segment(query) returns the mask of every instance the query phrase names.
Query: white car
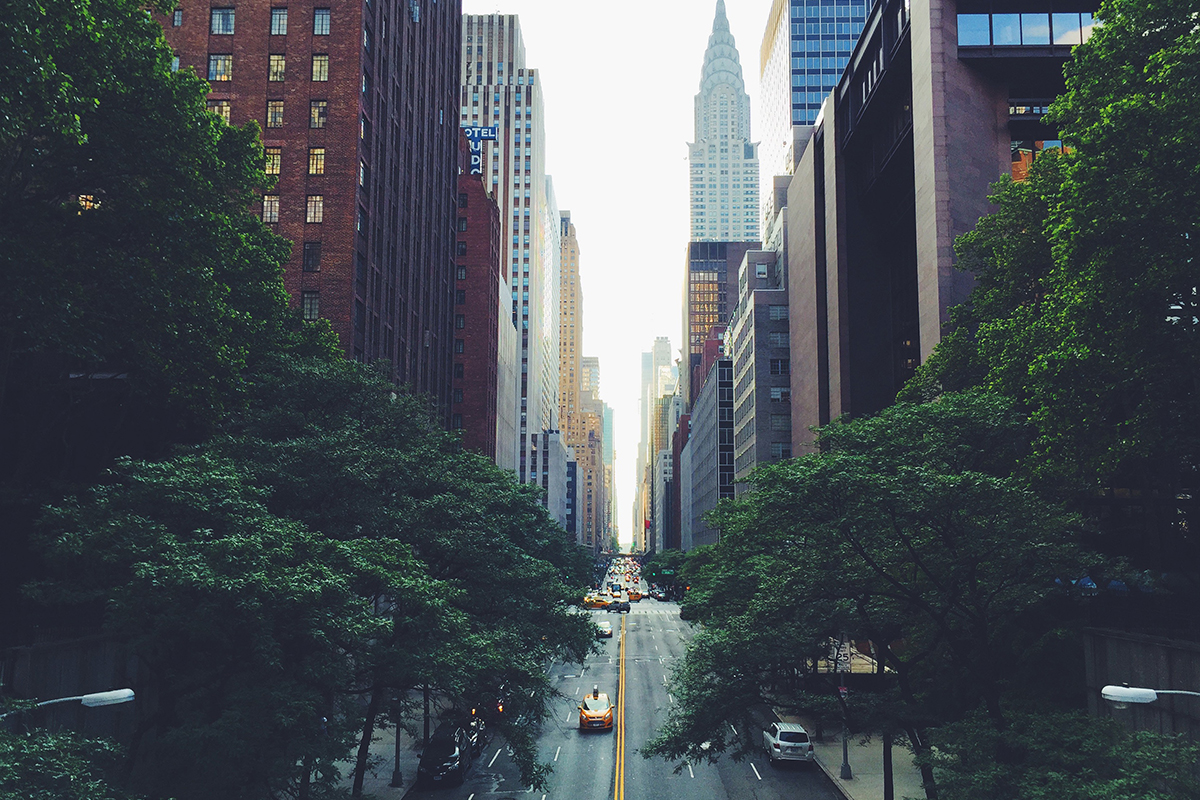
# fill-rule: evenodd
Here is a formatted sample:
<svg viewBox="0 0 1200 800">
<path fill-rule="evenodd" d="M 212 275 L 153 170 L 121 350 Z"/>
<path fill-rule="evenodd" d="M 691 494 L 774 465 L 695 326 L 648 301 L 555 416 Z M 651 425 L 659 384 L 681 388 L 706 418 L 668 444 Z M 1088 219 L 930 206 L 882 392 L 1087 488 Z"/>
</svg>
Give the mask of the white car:
<svg viewBox="0 0 1200 800">
<path fill-rule="evenodd" d="M 810 763 L 815 760 L 814 748 L 804 727 L 798 724 L 778 722 L 772 723 L 768 729 L 763 732 L 763 748 L 772 766 L 781 761 L 797 761 Z"/>
<path fill-rule="evenodd" d="M 613 638 L 613 631 L 611 623 L 607 620 L 600 620 L 596 623 L 599 630 L 598 629 L 597 638 Z"/>
</svg>

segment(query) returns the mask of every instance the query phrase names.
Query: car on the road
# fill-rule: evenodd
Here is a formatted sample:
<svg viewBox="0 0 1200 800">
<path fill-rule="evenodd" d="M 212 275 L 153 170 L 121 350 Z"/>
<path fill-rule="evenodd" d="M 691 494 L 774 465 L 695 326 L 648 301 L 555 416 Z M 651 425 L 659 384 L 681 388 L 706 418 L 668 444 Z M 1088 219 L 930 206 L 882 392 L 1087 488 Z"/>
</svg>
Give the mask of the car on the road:
<svg viewBox="0 0 1200 800">
<path fill-rule="evenodd" d="M 613 634 L 612 624 L 607 620 L 600 620 L 596 623 L 598 628 L 597 638 L 612 638 Z"/>
<path fill-rule="evenodd" d="M 594 686 L 592 693 L 584 697 L 579 707 L 579 729 L 584 730 L 613 730 L 615 707 L 607 694 L 600 692 L 598 686 Z"/>
<path fill-rule="evenodd" d="M 438 725 L 421 755 L 418 768 L 418 782 L 426 786 L 448 783 L 462 784 L 473 760 L 473 749 L 470 735 L 465 727 L 456 723 L 447 721 Z"/>
<path fill-rule="evenodd" d="M 614 600 L 608 604 L 607 610 L 610 612 L 627 613 L 631 611 L 630 603 L 627 601 Z"/>
<path fill-rule="evenodd" d="M 771 764 L 775 765 L 782 761 L 794 761 L 811 763 L 815 760 L 814 747 L 807 732 L 802 725 L 795 723 L 776 722 L 771 724 L 763 733 L 763 748 Z"/>
<path fill-rule="evenodd" d="M 639 602 L 643 596 L 641 592 L 635 589 L 628 591 L 628 598 L 630 602 Z"/>
</svg>

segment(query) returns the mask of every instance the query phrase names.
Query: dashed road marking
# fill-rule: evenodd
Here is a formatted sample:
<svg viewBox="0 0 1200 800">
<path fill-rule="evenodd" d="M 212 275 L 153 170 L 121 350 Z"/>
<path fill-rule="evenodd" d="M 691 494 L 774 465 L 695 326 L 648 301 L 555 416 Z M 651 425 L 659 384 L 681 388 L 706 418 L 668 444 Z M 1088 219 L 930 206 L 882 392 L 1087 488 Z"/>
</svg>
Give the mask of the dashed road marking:
<svg viewBox="0 0 1200 800">
<path fill-rule="evenodd" d="M 762 776 L 761 775 L 758 771 L 756 767 L 753 763 L 749 763 L 756 776 L 760 781 L 762 780 Z"/>
<path fill-rule="evenodd" d="M 734 736 L 737 736 L 737 732 L 733 725 L 731 723 L 730 725 L 731 731 L 733 732 Z"/>
<path fill-rule="evenodd" d="M 490 768 L 492 767 L 495 761 L 496 761 L 502 750 L 502 748 L 497 750 L 495 754 L 487 766 Z"/>
<path fill-rule="evenodd" d="M 554 762 L 558 762 L 559 756 L 561 752 L 561 745 L 556 751 L 555 757 L 554 758 Z"/>
<path fill-rule="evenodd" d="M 688 768 L 690 776 L 694 779 L 695 775 L 691 765 L 689 762 L 688 767 Z"/>
</svg>

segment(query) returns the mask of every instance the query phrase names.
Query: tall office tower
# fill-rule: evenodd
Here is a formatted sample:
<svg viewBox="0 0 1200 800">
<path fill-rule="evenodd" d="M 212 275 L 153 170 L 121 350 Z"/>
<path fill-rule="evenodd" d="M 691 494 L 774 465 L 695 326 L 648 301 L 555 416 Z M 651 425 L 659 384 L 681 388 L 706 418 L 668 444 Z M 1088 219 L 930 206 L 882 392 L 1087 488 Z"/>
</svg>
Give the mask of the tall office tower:
<svg viewBox="0 0 1200 800">
<path fill-rule="evenodd" d="M 734 481 L 733 394 L 734 388 L 732 360 L 723 356 L 714 360 L 699 392 L 691 416 L 691 433 L 687 446 L 691 472 L 691 506 L 682 513 L 691 513 L 690 535 L 693 546 L 716 544 L 719 540 L 719 531 L 713 528 L 703 519 L 703 515 L 714 508 L 720 500 L 734 497 Z"/>
<path fill-rule="evenodd" d="M 724 353 L 732 357 L 734 385 L 734 441 L 735 493 L 739 494 L 748 488 L 747 478 L 758 466 L 791 457 L 791 397 L 790 350 L 786 264 L 776 252 L 751 251 L 746 254 L 740 269 L 740 296 L 725 337 Z"/>
<path fill-rule="evenodd" d="M 583 296 L 580 278 L 580 249 L 575 228 L 568 211 L 561 211 L 560 216 L 561 263 L 558 322 L 559 326 L 559 359 L 558 401 L 560 426 L 564 431 L 571 446 L 582 441 L 581 430 L 580 401 L 582 377 L 580 362 L 582 357 L 583 323 Z"/>
<path fill-rule="evenodd" d="M 456 0 L 419 7 L 403 0 L 385 0 L 372 4 L 331 4 L 323 0 L 297 0 L 286 7 L 232 0 L 217 7 L 182 7 L 163 20 L 167 38 L 182 63 L 210 81 L 209 108 L 233 125 L 255 120 L 262 126 L 267 169 L 278 181 L 261 202 L 262 220 L 295 245 L 284 274 L 286 290 L 307 319 L 328 319 L 348 356 L 360 360 L 389 362 L 393 379 L 434 397 L 445 426 L 450 424 L 454 281 L 454 230 L 459 135 L 455 122 L 461 6 Z"/>
<path fill-rule="evenodd" d="M 497 445 L 500 373 L 499 345 L 500 319 L 508 320 L 508 290 L 500 272 L 501 237 L 499 209 L 481 176 L 470 169 L 467 141 L 464 136 L 458 185 L 454 326 L 455 334 L 451 428 L 462 432 L 462 444 L 466 449 L 484 454 L 498 462 Z M 510 414 L 506 429 L 515 431 Z"/>
<path fill-rule="evenodd" d="M 541 432 L 555 430 L 558 410 L 557 307 L 560 220 L 554 202 L 552 188 L 545 173 L 543 101 L 537 71 L 526 66 L 524 45 L 516 15 L 467 15 L 462 18 L 461 123 L 466 128 L 494 129 L 495 137 L 485 142 L 481 156 L 484 179 L 499 200 L 504 238 L 503 265 L 512 295 L 511 322 L 518 334 L 519 361 L 517 471 L 520 480 L 549 487 L 548 465 L 559 456 L 545 452 L 541 444 L 560 446 L 562 437 L 542 437 Z"/>
<path fill-rule="evenodd" d="M 776 210 L 772 181 L 775 175 L 792 175 L 795 162 L 819 114 L 822 102 L 837 83 L 862 32 L 867 12 L 874 0 L 840 0 L 823 3 L 818 0 L 773 0 L 760 52 L 760 83 L 758 103 L 755 110 L 760 137 L 762 224 L 768 225 Z"/>
<path fill-rule="evenodd" d="M 758 242 L 691 242 L 688 246 L 684 285 L 683 308 L 684 361 L 680 369 L 681 395 L 689 408 L 695 401 L 701 385 L 707 373 L 700 373 L 705 343 L 714 327 L 727 325 L 738 296 L 738 269 L 745 253 L 759 247 Z"/>
<path fill-rule="evenodd" d="M 637 468 L 638 482 L 634 506 L 634 525 L 633 538 L 636 551 L 647 552 L 652 543 L 646 539 L 647 524 L 651 523 L 653 518 L 654 465 L 657 455 L 654 438 L 655 424 L 659 399 L 665 394 L 674 394 L 678 371 L 672 362 L 671 344 L 668 337 L 656 337 L 651 351 L 642 354 L 642 381 L 640 402 L 641 430 Z"/>
<path fill-rule="evenodd" d="M 718 0 L 713 28 L 705 56 L 699 93 L 695 97 L 694 143 L 689 143 L 691 220 L 691 239 L 695 241 L 759 241 L 759 176 L 758 145 L 751 142 L 750 101 L 746 93 L 738 52 L 726 17 L 724 0 Z"/>
</svg>

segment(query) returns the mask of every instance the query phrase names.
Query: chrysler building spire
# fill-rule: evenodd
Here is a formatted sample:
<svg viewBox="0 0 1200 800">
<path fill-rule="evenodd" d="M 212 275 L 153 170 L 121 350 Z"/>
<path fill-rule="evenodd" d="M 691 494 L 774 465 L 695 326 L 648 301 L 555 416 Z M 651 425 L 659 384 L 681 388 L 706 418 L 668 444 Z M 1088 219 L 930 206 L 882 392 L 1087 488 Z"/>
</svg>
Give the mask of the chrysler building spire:
<svg viewBox="0 0 1200 800">
<path fill-rule="evenodd" d="M 758 220 L 759 188 L 757 144 L 751 141 L 750 106 L 736 44 L 727 19 L 724 0 L 717 0 L 715 17 L 704 58 L 699 90 L 695 98 L 695 118 L 694 141 L 688 146 L 691 169 L 691 240 L 696 241 L 758 242 L 759 238 Z"/>
</svg>

